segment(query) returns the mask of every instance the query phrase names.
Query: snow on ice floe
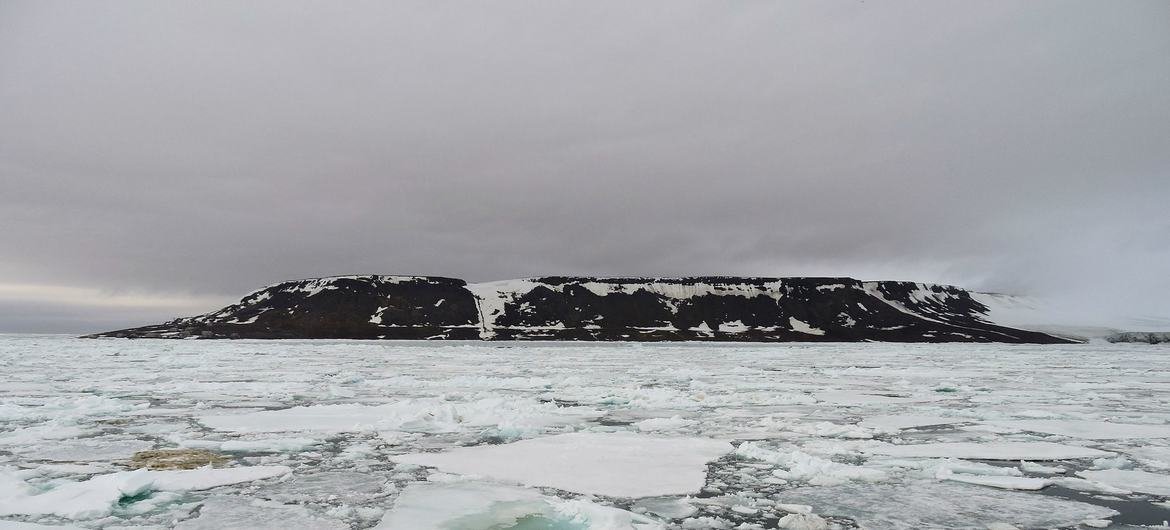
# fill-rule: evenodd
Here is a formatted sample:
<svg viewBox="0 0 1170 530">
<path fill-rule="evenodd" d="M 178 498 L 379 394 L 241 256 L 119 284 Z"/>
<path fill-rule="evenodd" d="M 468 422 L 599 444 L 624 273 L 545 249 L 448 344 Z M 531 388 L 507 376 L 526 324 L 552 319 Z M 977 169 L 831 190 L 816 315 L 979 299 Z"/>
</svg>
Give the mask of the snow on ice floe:
<svg viewBox="0 0 1170 530">
<path fill-rule="evenodd" d="M 250 440 L 220 440 L 192 439 L 179 441 L 178 445 L 183 448 L 200 449 L 224 452 L 264 453 L 295 452 L 307 450 L 324 443 L 320 440 L 311 438 L 293 437 L 295 438 L 269 438 Z"/>
<path fill-rule="evenodd" d="M 886 480 L 889 476 L 882 470 L 840 463 L 807 454 L 799 450 L 774 450 L 768 449 L 754 442 L 744 442 L 735 451 L 736 456 L 743 458 L 771 463 L 779 467 L 771 473 L 784 481 L 792 480 L 817 485 L 837 484 L 851 481 L 876 482 Z"/>
<path fill-rule="evenodd" d="M 83 439 L 59 441 L 50 443 L 31 445 L 16 448 L 12 451 L 20 454 L 24 459 L 63 462 L 71 462 L 127 460 L 137 452 L 153 448 L 155 444 L 149 441 L 128 439 L 118 440 L 113 440 L 98 438 L 81 438 Z"/>
<path fill-rule="evenodd" d="M 970 419 L 944 417 L 940 416 L 909 414 L 899 415 L 878 415 L 866 417 L 857 424 L 861 427 L 889 432 L 918 427 L 925 427 L 968 422 Z"/>
<path fill-rule="evenodd" d="M 665 528 L 661 523 L 641 515 L 579 499 L 569 500 L 546 496 L 534 490 L 494 484 L 469 482 L 423 484 L 409 487 L 400 494 L 393 507 L 375 528 L 382 530 L 424 530 L 530 528 L 573 530 L 597 529 L 602 530 L 655 530 Z"/>
<path fill-rule="evenodd" d="M 256 492 L 256 495 L 266 499 L 284 502 L 318 502 L 327 500 L 342 501 L 349 503 L 362 502 L 378 498 L 393 491 L 393 486 L 383 477 L 374 474 L 349 471 L 323 471 L 309 474 L 294 474 L 289 479 L 268 486 Z"/>
<path fill-rule="evenodd" d="M 174 526 L 174 530 L 214 530 L 237 529 L 262 530 L 348 530 L 350 525 L 341 520 L 325 517 L 314 513 L 302 506 L 236 496 L 216 496 L 203 501 L 200 505 L 197 517 L 183 521 Z"/>
<path fill-rule="evenodd" d="M 176 492 L 200 490 L 282 476 L 291 472 L 290 468 L 282 466 L 257 466 L 233 468 L 203 468 L 191 470 L 158 471 L 138 470 L 98 475 L 82 481 L 59 482 L 44 491 L 24 481 L 18 472 L 0 471 L 0 516 L 17 515 L 52 515 L 72 519 L 90 519 L 109 515 L 114 507 L 123 499 L 154 491 L 171 491 Z"/>
<path fill-rule="evenodd" d="M 315 405 L 276 410 L 255 411 L 242 414 L 220 414 L 199 416 L 200 423 L 217 430 L 241 433 L 285 432 L 304 431 L 334 433 L 372 431 L 397 431 L 431 433 L 457 432 L 471 428 L 493 427 L 515 437 L 541 431 L 547 428 L 574 424 L 599 415 L 599 412 L 581 408 L 560 407 L 552 403 L 542 403 L 529 399 L 486 398 L 471 402 L 450 402 L 437 399 L 412 399 L 376 406 L 357 404 Z"/>
<path fill-rule="evenodd" d="M 628 433 L 573 433 L 525 440 L 507 444 L 458 448 L 440 453 L 421 453 L 396 456 L 394 461 L 434 467 L 446 472 L 490 477 L 494 479 L 532 486 L 552 487 L 577 493 L 604 495 L 614 497 L 640 497 L 696 493 L 702 488 L 706 474 L 706 463 L 730 452 L 733 448 L 727 441 L 702 438 L 661 437 Z"/>
<path fill-rule="evenodd" d="M 52 525 L 14 521 L 6 521 L 0 520 L 0 530 L 81 530 L 82 527 L 70 525 Z"/>
<path fill-rule="evenodd" d="M 809 504 L 817 507 L 818 512 L 849 516 L 864 528 L 891 530 L 916 530 L 928 528 L 983 530 L 994 524 L 1009 524 L 1019 528 L 1050 528 L 1074 526 L 1087 519 L 1101 519 L 1117 515 L 1115 510 L 1095 505 L 1028 493 L 949 482 L 912 482 L 905 484 L 883 484 L 867 485 L 850 483 L 828 486 L 811 486 L 784 491 L 780 496 L 784 501 Z"/>
<path fill-rule="evenodd" d="M 1155 495 L 1170 496 L 1170 475 L 1153 473 L 1137 470 L 1113 469 L 1087 470 L 1076 473 L 1087 479 L 1107 484 L 1116 488 Z"/>
<path fill-rule="evenodd" d="M 1109 440 L 1139 438 L 1170 438 L 1170 424 L 1128 424 L 1099 421 L 1077 420 L 1014 420 L 985 422 L 991 425 L 1024 431 L 1043 433 L 1069 437 L 1093 440 Z"/>
<path fill-rule="evenodd" d="M 961 458 L 991 460 L 1056 460 L 1113 456 L 1113 453 L 1092 448 L 1066 445 L 1048 442 L 951 442 L 908 444 L 898 445 L 878 442 L 864 447 L 861 451 L 872 454 L 905 457 L 945 458 Z"/>
</svg>

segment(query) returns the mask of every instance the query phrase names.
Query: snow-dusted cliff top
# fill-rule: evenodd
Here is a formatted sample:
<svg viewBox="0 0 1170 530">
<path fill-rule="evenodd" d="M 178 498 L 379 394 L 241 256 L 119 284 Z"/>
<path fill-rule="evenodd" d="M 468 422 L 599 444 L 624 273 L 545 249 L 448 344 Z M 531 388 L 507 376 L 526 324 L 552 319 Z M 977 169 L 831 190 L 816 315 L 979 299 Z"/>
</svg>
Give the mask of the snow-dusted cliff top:
<svg viewBox="0 0 1170 530">
<path fill-rule="evenodd" d="M 437 277 L 368 275 L 305 279 L 274 284 L 246 295 L 239 303 L 199 316 L 178 319 L 164 324 L 98 334 L 105 337 L 198 338 L 339 338 L 384 339 L 584 340 L 845 341 L 950 342 L 1063 342 L 1061 337 L 1011 326 L 995 318 L 1000 314 L 1012 315 L 1013 304 L 1026 304 L 1022 299 L 977 293 L 950 286 L 894 281 L 860 281 L 849 278 L 807 278 L 713 277 L 656 278 L 547 277 L 469 284 L 462 280 Z"/>
</svg>

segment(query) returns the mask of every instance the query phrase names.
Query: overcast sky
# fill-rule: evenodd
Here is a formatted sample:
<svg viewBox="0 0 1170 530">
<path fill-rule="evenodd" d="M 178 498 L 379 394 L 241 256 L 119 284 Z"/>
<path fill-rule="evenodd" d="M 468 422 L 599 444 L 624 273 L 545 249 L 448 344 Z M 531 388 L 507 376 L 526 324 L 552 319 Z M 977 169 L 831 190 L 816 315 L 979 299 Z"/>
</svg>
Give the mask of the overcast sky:
<svg viewBox="0 0 1170 530">
<path fill-rule="evenodd" d="M 261 286 L 286 279 L 352 273 L 444 275 L 476 281 L 553 274 L 612 275 L 830 275 L 951 283 L 970 288 L 1058 296 L 1085 309 L 1170 314 L 1170 1 L 745 1 L 263 2 L 0 1 L 0 331 L 92 331 L 143 324 L 211 310 Z"/>
</svg>

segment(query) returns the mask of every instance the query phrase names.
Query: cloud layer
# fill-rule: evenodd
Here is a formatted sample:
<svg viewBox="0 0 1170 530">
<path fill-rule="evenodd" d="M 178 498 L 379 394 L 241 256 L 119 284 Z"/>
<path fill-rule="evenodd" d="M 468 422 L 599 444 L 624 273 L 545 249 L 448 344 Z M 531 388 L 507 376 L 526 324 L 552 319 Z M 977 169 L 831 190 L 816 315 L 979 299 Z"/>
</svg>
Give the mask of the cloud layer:
<svg viewBox="0 0 1170 530">
<path fill-rule="evenodd" d="M 0 284 L 48 287 L 43 297 L 0 298 L 0 330 L 84 330 L 113 323 L 86 320 L 90 306 L 53 297 L 52 289 L 91 289 L 90 305 L 112 293 L 186 298 L 164 309 L 143 305 L 117 322 L 176 317 L 171 311 L 231 298 L 282 279 L 347 273 L 430 274 L 485 280 L 548 274 L 661 275 L 720 274 L 831 275 L 944 282 L 983 289 L 1064 296 L 1073 305 L 1169 314 L 1170 180 L 1170 4 L 1159 0 L 1118 5 L 1095 2 L 542 2 L 296 2 L 107 3 L 5 2 L 0 17 Z M 43 318 L 28 318 L 32 306 L 54 308 Z"/>
</svg>

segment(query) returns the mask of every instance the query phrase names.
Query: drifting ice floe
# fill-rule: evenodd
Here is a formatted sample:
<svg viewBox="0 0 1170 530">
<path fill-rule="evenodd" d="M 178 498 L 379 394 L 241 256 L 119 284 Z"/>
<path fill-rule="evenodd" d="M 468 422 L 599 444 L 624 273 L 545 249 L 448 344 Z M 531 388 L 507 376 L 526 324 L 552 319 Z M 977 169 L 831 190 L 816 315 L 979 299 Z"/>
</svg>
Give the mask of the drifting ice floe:
<svg viewBox="0 0 1170 530">
<path fill-rule="evenodd" d="M 799 502 L 817 506 L 819 512 L 851 516 L 864 528 L 891 530 L 917 530 L 928 528 L 983 530 L 995 523 L 1006 523 L 1021 528 L 1050 528 L 1076 525 L 1084 520 L 1107 518 L 1118 513 L 1112 509 L 1040 495 L 946 482 L 913 482 L 902 485 L 862 485 L 853 483 L 830 486 L 797 488 L 783 492 L 784 502 Z"/>
<path fill-rule="evenodd" d="M 447 472 L 481 476 L 533 486 L 551 487 L 579 493 L 604 495 L 615 497 L 639 497 L 696 493 L 703 486 L 707 463 L 731 451 L 732 447 L 725 441 L 701 438 L 673 438 L 621 433 L 573 433 L 526 440 L 508 444 L 457 448 L 441 453 L 421 453 L 393 457 L 398 462 L 436 467 Z"/>
<path fill-rule="evenodd" d="M 283 432 L 305 431 L 334 433 L 372 431 L 398 431 L 428 433 L 458 432 L 472 428 L 492 427 L 518 435 L 538 432 L 545 428 L 581 422 L 600 413 L 584 409 L 563 408 L 551 403 L 540 403 L 534 400 L 487 398 L 472 402 L 447 402 L 436 399 L 412 399 L 385 405 L 372 406 L 356 404 L 318 405 L 238 414 L 206 415 L 198 418 L 201 423 L 217 430 L 241 433 Z"/>
<path fill-rule="evenodd" d="M 1157 474 L 1136 470 L 1109 469 L 1105 470 L 1088 470 L 1079 472 L 1078 475 L 1090 480 L 1097 481 L 1122 489 L 1157 495 L 1170 496 L 1170 475 Z"/>
<path fill-rule="evenodd" d="M 566 500 L 543 495 L 534 490 L 484 483 L 457 482 L 411 486 L 400 494 L 392 510 L 386 514 L 376 529 L 383 530 L 426 530 L 532 528 L 573 530 L 584 529 L 611 530 L 655 530 L 664 528 L 662 524 L 652 519 L 626 511 L 600 505 L 584 500 Z"/>
<path fill-rule="evenodd" d="M 260 500 L 236 496 L 216 496 L 208 499 L 201 503 L 198 517 L 181 522 L 175 526 L 175 530 L 215 530 L 238 529 L 261 530 L 347 530 L 351 527 L 342 521 L 320 516 L 301 506 Z"/>
<path fill-rule="evenodd" d="M 155 471 L 139 470 L 95 476 L 84 481 L 62 483 L 46 491 L 39 491 L 10 472 L 0 472 L 0 515 L 53 515 L 73 519 L 88 519 L 109 515 L 114 505 L 126 497 L 132 497 L 151 491 L 185 491 L 210 489 L 215 487 L 253 481 L 288 474 L 292 470 L 283 466 L 257 466 L 224 469 L 204 468 L 192 470 Z"/>
<path fill-rule="evenodd" d="M 1070 420 L 1013 420 L 1011 421 L 997 421 L 985 422 L 992 425 L 1033 432 L 1037 432 L 1084 439 L 1097 440 L 1159 438 L 1170 438 L 1170 425 L 1140 424 L 1127 424 L 1098 421 Z"/>
<path fill-rule="evenodd" d="M 1112 453 L 1091 448 L 1065 445 L 1048 442 L 995 442 L 985 443 L 963 442 L 931 443 L 898 445 L 883 443 L 876 443 L 862 448 L 863 452 L 889 456 L 939 458 L 959 458 L 993 460 L 1054 460 L 1112 456 Z"/>
</svg>

